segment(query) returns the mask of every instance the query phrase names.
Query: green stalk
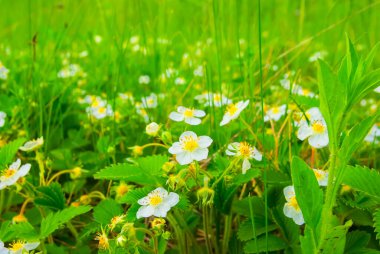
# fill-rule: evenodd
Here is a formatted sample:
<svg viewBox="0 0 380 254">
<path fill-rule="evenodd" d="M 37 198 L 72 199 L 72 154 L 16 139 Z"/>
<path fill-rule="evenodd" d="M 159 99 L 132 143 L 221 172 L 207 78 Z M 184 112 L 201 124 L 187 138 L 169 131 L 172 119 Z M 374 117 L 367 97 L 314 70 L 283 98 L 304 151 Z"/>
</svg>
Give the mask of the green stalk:
<svg viewBox="0 0 380 254">
<path fill-rule="evenodd" d="M 261 27 L 261 0 L 258 0 L 258 34 L 259 56 L 259 64 L 260 76 L 259 74 L 260 80 L 260 89 L 261 107 L 262 127 L 263 125 L 262 134 L 262 141 L 263 145 L 262 150 L 263 156 L 265 153 L 264 145 L 265 143 L 265 133 L 264 118 L 264 114 L 263 81 L 262 60 L 262 56 Z M 266 167 L 265 159 L 264 162 L 263 183 L 264 181 L 264 192 L 265 214 L 265 229 L 266 244 L 265 242 L 266 249 L 266 253 L 268 253 L 268 203 L 267 190 L 268 186 L 267 181 L 267 173 L 265 169 Z"/>
<path fill-rule="evenodd" d="M 257 236 L 256 232 L 255 223 L 255 219 L 253 211 L 251 196 L 249 194 L 249 200 L 250 216 L 253 230 L 253 234 L 255 246 L 255 253 L 259 253 L 258 250 Z"/>
<path fill-rule="evenodd" d="M 232 221 L 232 215 L 230 214 L 226 216 L 225 217 L 225 221 L 224 232 L 222 248 L 222 253 L 228 253 L 228 249 L 229 241 L 231 233 Z"/>
<path fill-rule="evenodd" d="M 43 154 L 37 151 L 36 152 L 35 160 L 37 161 L 39 168 L 40 185 L 41 186 L 45 185 L 45 179 L 44 177 L 45 173 L 45 169 L 43 159 Z"/>
<path fill-rule="evenodd" d="M 207 205 L 203 205 L 202 207 L 203 219 L 203 225 L 205 237 L 205 241 L 207 249 L 207 253 L 212 253 L 212 249 L 209 237 L 209 221 L 208 214 Z"/>
</svg>

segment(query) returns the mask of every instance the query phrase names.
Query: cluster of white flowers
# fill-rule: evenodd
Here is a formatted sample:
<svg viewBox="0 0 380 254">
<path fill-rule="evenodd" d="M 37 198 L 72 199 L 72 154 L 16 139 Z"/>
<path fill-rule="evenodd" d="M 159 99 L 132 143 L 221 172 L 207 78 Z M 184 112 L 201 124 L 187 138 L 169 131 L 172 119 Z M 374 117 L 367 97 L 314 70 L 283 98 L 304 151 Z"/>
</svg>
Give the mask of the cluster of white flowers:
<svg viewBox="0 0 380 254">
<path fill-rule="evenodd" d="M 89 105 L 86 109 L 87 114 L 92 117 L 99 120 L 104 118 L 108 116 L 113 116 L 114 114 L 111 105 L 108 104 L 107 101 L 98 96 L 91 95 L 87 95 L 84 99 L 80 101 L 80 103 L 84 103 Z"/>
<path fill-rule="evenodd" d="M 232 101 L 222 94 L 218 93 L 216 93 L 206 92 L 208 91 L 196 96 L 195 99 L 196 100 L 201 104 L 205 105 L 203 106 L 208 106 L 212 107 L 213 106 L 217 107 L 221 107 L 228 104 L 232 103 Z"/>
<path fill-rule="evenodd" d="M 8 78 L 9 71 L 10 70 L 6 68 L 2 63 L 1 61 L 0 64 L 0 79 L 5 80 Z"/>
<path fill-rule="evenodd" d="M 59 71 L 57 75 L 60 78 L 67 78 L 79 76 L 86 76 L 86 75 L 78 64 L 69 64 Z"/>
<path fill-rule="evenodd" d="M 292 93 L 300 96 L 304 96 L 313 98 L 316 97 L 316 94 L 312 92 L 308 89 L 304 88 L 301 86 L 295 83 L 292 84 L 292 87 L 290 78 L 293 74 L 294 76 L 294 72 L 290 72 L 290 73 L 284 75 L 283 77 L 280 81 L 281 86 L 285 89 L 288 90 L 292 89 Z"/>
</svg>

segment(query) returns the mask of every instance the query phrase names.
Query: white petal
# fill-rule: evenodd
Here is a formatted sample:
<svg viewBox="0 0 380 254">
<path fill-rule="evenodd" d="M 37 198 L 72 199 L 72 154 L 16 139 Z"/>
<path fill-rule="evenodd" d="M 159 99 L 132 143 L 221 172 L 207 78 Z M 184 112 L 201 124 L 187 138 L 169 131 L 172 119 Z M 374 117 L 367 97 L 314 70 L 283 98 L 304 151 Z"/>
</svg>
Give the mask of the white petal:
<svg viewBox="0 0 380 254">
<path fill-rule="evenodd" d="M 159 217 L 165 217 L 167 216 L 167 212 L 170 210 L 170 206 L 168 204 L 164 203 L 161 204 L 155 207 L 153 214 L 154 216 Z"/>
<path fill-rule="evenodd" d="M 259 161 L 263 160 L 262 159 L 262 155 L 254 146 L 253 151 L 252 157 L 256 160 Z"/>
<path fill-rule="evenodd" d="M 305 123 L 306 124 L 302 124 L 299 129 L 297 133 L 297 137 L 302 141 L 306 139 L 307 138 L 312 135 L 312 128 L 310 127 Z"/>
<path fill-rule="evenodd" d="M 326 132 L 325 134 L 315 135 L 310 136 L 308 140 L 310 145 L 315 148 L 321 148 L 325 147 L 329 144 L 329 140 L 328 135 Z"/>
<path fill-rule="evenodd" d="M 182 153 L 183 151 L 181 144 L 179 142 L 175 142 L 169 149 L 169 151 L 168 149 L 169 153 L 174 154 Z"/>
<path fill-rule="evenodd" d="M 138 219 L 144 217 L 144 218 L 149 217 L 153 215 L 155 209 L 151 206 L 143 206 L 138 209 L 140 210 L 138 210 L 136 215 Z"/>
<path fill-rule="evenodd" d="M 183 114 L 187 109 L 187 108 L 182 106 L 178 106 L 177 109 L 178 112 Z"/>
<path fill-rule="evenodd" d="M 186 152 L 181 152 L 183 153 L 176 154 L 176 158 L 177 162 L 181 165 L 185 165 L 190 164 L 193 160 L 191 154 L 192 153 Z"/>
<path fill-rule="evenodd" d="M 179 195 L 177 193 L 171 192 L 169 194 L 164 201 L 166 203 L 172 207 L 176 205 L 179 201 Z"/>
<path fill-rule="evenodd" d="M 183 121 L 184 119 L 184 118 L 183 114 L 182 114 L 175 112 L 171 112 L 169 116 L 169 117 L 171 120 L 179 122 L 179 121 Z"/>
<path fill-rule="evenodd" d="M 292 218 L 296 215 L 296 211 L 295 211 L 294 207 L 291 206 L 287 203 L 285 203 L 283 210 L 285 216 L 291 218 Z"/>
<path fill-rule="evenodd" d="M 28 251 L 36 249 L 40 244 L 40 242 L 35 242 L 31 243 L 28 243 L 24 244 L 24 248 Z"/>
<path fill-rule="evenodd" d="M 20 168 L 21 164 L 21 160 L 19 159 L 17 159 L 17 161 L 12 163 L 9 168 L 9 169 L 18 170 Z"/>
<path fill-rule="evenodd" d="M 192 125 L 199 125 L 201 122 L 201 120 L 197 118 L 193 117 L 188 117 L 186 118 L 185 119 L 185 123 Z"/>
<path fill-rule="evenodd" d="M 295 196 L 295 193 L 294 186 L 288 186 L 286 187 L 285 187 L 283 191 L 284 193 L 285 198 L 287 201 L 291 200 L 289 199 Z"/>
<path fill-rule="evenodd" d="M 150 197 L 145 197 L 140 199 L 136 202 L 139 204 L 144 206 L 149 204 L 150 199 L 148 198 Z"/>
<path fill-rule="evenodd" d="M 230 156 L 235 156 L 236 154 L 236 152 L 230 150 L 226 150 L 226 154 Z"/>
<path fill-rule="evenodd" d="M 208 147 L 212 144 L 213 141 L 210 137 L 206 136 L 200 136 L 198 142 L 199 147 L 203 148 L 207 148 Z"/>
<path fill-rule="evenodd" d="M 243 161 L 242 168 L 242 174 L 245 174 L 247 170 L 251 168 L 251 164 L 248 159 L 244 159 Z"/>
<path fill-rule="evenodd" d="M 156 193 L 158 193 L 159 196 L 163 198 L 166 198 L 168 196 L 168 192 L 162 187 L 159 187 L 157 188 L 153 191 L 151 192 Z"/>
<path fill-rule="evenodd" d="M 222 122 L 221 120 L 220 126 L 222 126 L 227 124 L 233 119 L 229 116 L 230 115 L 226 113 L 223 117 Z"/>
<path fill-rule="evenodd" d="M 191 152 L 191 156 L 194 160 L 199 161 L 206 159 L 208 155 L 208 149 L 206 148 L 199 148 L 201 149 L 196 149 L 192 154 Z"/>
<path fill-rule="evenodd" d="M 195 139 L 197 139 L 197 137 L 196 133 L 195 133 L 191 131 L 186 131 L 182 133 L 179 139 L 180 141 L 186 137 L 191 137 Z"/>
<path fill-rule="evenodd" d="M 302 212 L 299 212 L 293 216 L 293 218 L 294 222 L 298 225 L 303 225 L 305 223 Z"/>
<path fill-rule="evenodd" d="M 22 177 L 26 175 L 29 171 L 31 167 L 31 164 L 27 163 L 29 164 L 26 164 L 22 166 L 21 167 L 18 172 L 17 172 L 20 177 Z"/>
<path fill-rule="evenodd" d="M 194 110 L 194 116 L 199 117 L 203 117 L 207 114 L 202 110 Z"/>
</svg>

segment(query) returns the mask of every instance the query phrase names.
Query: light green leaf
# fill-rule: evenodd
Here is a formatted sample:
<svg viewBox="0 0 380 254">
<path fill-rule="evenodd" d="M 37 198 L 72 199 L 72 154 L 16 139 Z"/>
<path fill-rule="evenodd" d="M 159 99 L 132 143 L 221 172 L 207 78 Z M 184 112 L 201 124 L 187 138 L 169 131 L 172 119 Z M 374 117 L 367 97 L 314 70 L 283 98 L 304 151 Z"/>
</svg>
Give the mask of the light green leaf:
<svg viewBox="0 0 380 254">
<path fill-rule="evenodd" d="M 255 240 L 251 240 L 247 242 L 244 248 L 245 253 L 253 253 L 266 252 L 268 246 L 268 249 L 268 251 L 277 251 L 285 249 L 287 246 L 285 242 L 280 238 L 277 237 L 273 235 L 268 235 L 268 239 L 264 236 L 257 238 L 257 247 Z M 269 245 L 267 246 L 266 242 Z"/>
<path fill-rule="evenodd" d="M 112 218 L 116 216 L 122 215 L 123 211 L 121 205 L 114 200 L 112 199 L 106 199 L 102 201 L 94 208 L 94 214 L 93 214 L 95 221 L 96 221 L 101 224 L 106 225 L 110 223 Z"/>
<path fill-rule="evenodd" d="M 69 221 L 73 218 L 79 215 L 87 212 L 93 209 L 89 206 L 80 206 L 78 207 L 70 207 L 58 212 L 54 213 L 50 213 L 47 217 L 43 219 L 41 223 L 40 234 L 39 239 L 43 239 L 50 235 L 51 234 L 60 227 L 60 226 Z"/>
<path fill-rule="evenodd" d="M 21 146 L 25 143 L 25 139 L 24 138 L 20 138 L 20 139 L 15 140 L 3 146 L 0 150 L 0 170 L 4 169 L 7 165 L 14 161 L 15 161 L 14 158 L 20 146 Z"/>
<path fill-rule="evenodd" d="M 362 191 L 368 194 L 376 197 L 380 197 L 380 174 L 375 170 L 371 170 L 362 166 L 348 166 L 343 170 L 345 170 L 343 178 L 343 183 L 344 183 L 357 190 Z"/>
<path fill-rule="evenodd" d="M 376 235 L 376 239 L 378 239 L 380 243 L 380 209 L 376 209 L 378 210 L 373 214 L 374 225 L 372 226 L 374 226 L 374 230 L 377 234 Z"/>
<path fill-rule="evenodd" d="M 59 183 L 54 182 L 48 186 L 43 186 L 38 188 L 39 194 L 40 192 L 40 197 L 39 197 L 34 200 L 36 205 L 43 206 L 53 209 L 60 210 L 64 209 L 65 205 L 65 199 L 64 194 L 61 187 Z"/>
<path fill-rule="evenodd" d="M 330 253 L 339 254 L 343 254 L 346 241 L 346 236 L 348 229 L 353 225 L 352 221 L 348 221 L 343 225 L 337 226 L 333 228 L 327 233 L 327 237 L 323 240 L 322 248 L 321 248 L 320 252 L 324 254 L 332 254 Z"/>
</svg>

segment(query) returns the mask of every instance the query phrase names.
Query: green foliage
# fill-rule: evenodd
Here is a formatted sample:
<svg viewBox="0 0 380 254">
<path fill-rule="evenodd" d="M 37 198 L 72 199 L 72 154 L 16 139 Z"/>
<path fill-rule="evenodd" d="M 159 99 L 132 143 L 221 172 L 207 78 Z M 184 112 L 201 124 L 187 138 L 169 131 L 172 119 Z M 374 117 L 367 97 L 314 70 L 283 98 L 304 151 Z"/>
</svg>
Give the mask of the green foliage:
<svg viewBox="0 0 380 254">
<path fill-rule="evenodd" d="M 348 162 L 352 155 L 358 148 L 361 144 L 365 137 L 368 133 L 379 115 L 378 113 L 377 115 L 368 117 L 354 126 L 345 137 L 341 146 L 341 148 L 339 152 L 339 156 L 343 163 L 344 165 Z"/>
<path fill-rule="evenodd" d="M 40 196 L 34 200 L 35 204 L 46 207 L 56 210 L 61 210 L 65 208 L 65 199 L 63 191 L 59 183 L 55 182 L 47 186 L 42 186 L 37 189 L 39 193 Z"/>
<path fill-rule="evenodd" d="M 101 170 L 93 176 L 97 179 L 118 180 L 123 180 L 128 182 L 132 182 L 144 185 L 151 185 L 155 186 L 164 184 L 165 180 L 161 177 L 162 173 L 161 169 L 163 164 L 167 161 L 167 156 L 161 155 L 148 156 L 150 157 L 141 158 L 137 160 L 138 165 L 134 165 L 126 163 L 120 164 L 112 165 Z"/>
<path fill-rule="evenodd" d="M 255 221 L 255 232 L 250 218 L 246 220 L 240 224 L 238 229 L 237 236 L 241 241 L 247 241 L 253 239 L 255 236 L 258 237 L 263 234 L 267 231 L 269 232 L 277 229 L 277 226 L 274 224 L 268 225 L 267 229 L 265 226 L 265 219 L 263 218 L 257 218 L 253 221 Z"/>
<path fill-rule="evenodd" d="M 376 239 L 378 239 L 380 243 L 380 209 L 379 209 L 374 213 L 373 217 L 374 223 L 375 232 L 377 233 L 376 235 Z"/>
<path fill-rule="evenodd" d="M 313 171 L 303 160 L 298 157 L 294 157 L 292 161 L 292 175 L 293 183 L 296 195 L 296 198 L 301 209 L 306 223 L 316 234 L 318 223 L 320 222 L 322 210 L 323 198 L 323 193 L 318 184 L 317 180 Z"/>
<path fill-rule="evenodd" d="M 337 226 L 333 228 L 328 232 L 327 236 L 323 241 L 322 249 L 319 251 L 324 254 L 336 253 L 337 254 L 343 254 L 344 252 L 345 245 L 346 241 L 346 234 L 348 230 L 352 225 L 352 221 L 348 221 L 343 225 Z"/>
<path fill-rule="evenodd" d="M 111 224 L 111 220 L 114 216 L 118 216 L 122 215 L 123 211 L 121 205 L 114 200 L 112 199 L 105 199 L 100 202 L 94 209 L 94 213 L 93 214 L 95 221 L 103 225 Z"/>
<path fill-rule="evenodd" d="M 347 166 L 344 173 L 343 182 L 348 185 L 357 190 L 362 191 L 368 194 L 380 198 L 380 174 L 375 170 L 371 170 L 362 166 Z"/>
<path fill-rule="evenodd" d="M 267 250 L 266 245 L 268 242 L 268 251 L 277 251 L 282 250 L 286 248 L 286 244 L 282 239 L 270 234 L 269 234 L 267 240 L 265 236 L 259 237 L 257 240 L 257 246 L 255 240 L 248 241 L 244 248 L 245 253 L 255 253 L 264 252 Z"/>
<path fill-rule="evenodd" d="M 14 140 L 3 146 L 0 150 L 0 169 L 4 169 L 9 164 L 14 161 L 14 157 L 16 154 L 19 148 L 20 147 L 25 143 L 25 139 L 24 138 L 20 138 L 15 140 Z"/>
<path fill-rule="evenodd" d="M 91 206 L 81 206 L 77 207 L 70 207 L 62 210 L 55 213 L 50 213 L 47 217 L 42 219 L 39 237 L 41 239 L 43 239 L 47 237 L 55 231 L 62 225 L 68 222 L 72 219 L 77 216 L 85 213 L 91 210 Z"/>
</svg>

